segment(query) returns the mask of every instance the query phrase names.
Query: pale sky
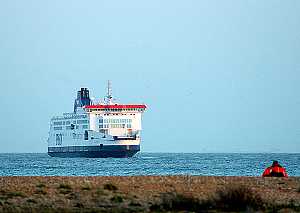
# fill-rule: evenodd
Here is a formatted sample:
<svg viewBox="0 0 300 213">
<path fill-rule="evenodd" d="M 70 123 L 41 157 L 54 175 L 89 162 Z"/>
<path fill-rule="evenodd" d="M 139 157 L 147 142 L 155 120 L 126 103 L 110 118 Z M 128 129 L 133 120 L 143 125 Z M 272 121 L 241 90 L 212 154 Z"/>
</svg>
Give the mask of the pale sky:
<svg viewBox="0 0 300 213">
<path fill-rule="evenodd" d="M 0 152 L 46 152 L 49 121 L 52 116 L 72 111 L 76 91 L 82 86 L 88 87 L 93 97 L 101 98 L 105 95 L 106 81 L 112 80 L 114 97 L 121 103 L 144 103 L 149 107 L 143 116 L 142 152 L 300 152 L 300 1 L 296 0 L 277 1 L 231 0 L 224 1 L 176 0 L 124 1 L 34 0 L 20 1 L 12 0 L 0 0 L 0 85 L 1 93 Z"/>
</svg>

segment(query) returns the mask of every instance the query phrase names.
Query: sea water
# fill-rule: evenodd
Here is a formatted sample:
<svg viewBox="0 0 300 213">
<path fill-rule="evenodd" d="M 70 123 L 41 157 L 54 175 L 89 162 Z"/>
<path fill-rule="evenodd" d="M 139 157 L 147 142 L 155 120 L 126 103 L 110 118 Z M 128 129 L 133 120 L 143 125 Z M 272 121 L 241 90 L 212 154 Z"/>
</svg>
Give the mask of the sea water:
<svg viewBox="0 0 300 213">
<path fill-rule="evenodd" d="M 261 176 L 265 168 L 271 164 L 273 160 L 278 160 L 282 166 L 284 166 L 290 176 L 300 176 L 300 154 L 287 154 L 283 153 L 279 154 L 272 153 L 249 154 L 239 153 L 230 154 L 212 153 L 139 153 L 131 158 L 62 158 L 50 157 L 45 153 L 26 153 L 22 154 L 0 154 L 0 176 L 115 176 L 150 175 L 191 175 L 214 176 Z"/>
</svg>

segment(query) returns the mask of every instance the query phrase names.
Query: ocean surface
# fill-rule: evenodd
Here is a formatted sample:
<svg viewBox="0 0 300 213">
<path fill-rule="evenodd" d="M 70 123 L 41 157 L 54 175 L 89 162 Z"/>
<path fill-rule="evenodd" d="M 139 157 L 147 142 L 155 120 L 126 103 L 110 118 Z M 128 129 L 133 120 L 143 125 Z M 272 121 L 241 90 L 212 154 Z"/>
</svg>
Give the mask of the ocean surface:
<svg viewBox="0 0 300 213">
<path fill-rule="evenodd" d="M 278 160 L 282 166 L 284 166 L 290 176 L 300 176 L 300 154 L 272 154 L 268 153 L 254 154 L 240 154 L 236 153 L 232 154 L 198 153 L 139 153 L 131 158 L 123 158 L 119 159 L 115 158 L 58 158 L 50 157 L 45 153 L 26 153 L 22 154 L 0 154 L 0 176 L 120 176 L 143 175 L 192 175 L 215 176 L 260 176 L 266 167 L 272 163 L 272 160 Z"/>
</svg>

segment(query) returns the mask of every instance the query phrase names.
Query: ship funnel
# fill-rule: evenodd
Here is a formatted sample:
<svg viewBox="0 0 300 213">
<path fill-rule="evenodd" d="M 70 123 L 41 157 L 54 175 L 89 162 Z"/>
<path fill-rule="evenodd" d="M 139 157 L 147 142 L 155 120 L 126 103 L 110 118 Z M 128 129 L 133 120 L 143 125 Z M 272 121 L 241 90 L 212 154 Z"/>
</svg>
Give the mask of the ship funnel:
<svg viewBox="0 0 300 213">
<path fill-rule="evenodd" d="M 89 90 L 86 88 L 81 88 L 77 93 L 77 98 L 75 99 L 74 106 L 74 113 L 76 113 L 78 107 L 81 107 L 91 105 L 91 100 L 89 96 Z"/>
</svg>

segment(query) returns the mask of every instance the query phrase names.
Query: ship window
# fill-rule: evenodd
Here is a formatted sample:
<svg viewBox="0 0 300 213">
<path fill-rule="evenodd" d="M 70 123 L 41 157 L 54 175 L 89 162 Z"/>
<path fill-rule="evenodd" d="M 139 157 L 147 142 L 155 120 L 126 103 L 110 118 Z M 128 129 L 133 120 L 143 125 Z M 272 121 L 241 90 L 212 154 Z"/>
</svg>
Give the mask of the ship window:
<svg viewBox="0 0 300 213">
<path fill-rule="evenodd" d="M 88 120 L 77 120 L 77 124 L 87 124 L 88 122 Z"/>
<path fill-rule="evenodd" d="M 62 125 L 62 122 L 60 121 L 58 122 L 53 122 L 54 125 Z"/>
<path fill-rule="evenodd" d="M 88 140 L 88 132 L 87 129 L 84 133 L 84 140 Z"/>
<path fill-rule="evenodd" d="M 66 121 L 66 125 L 69 125 L 70 123 L 70 121 Z"/>
<path fill-rule="evenodd" d="M 56 134 L 56 145 L 62 145 L 62 141 L 63 139 L 61 134 Z"/>
<path fill-rule="evenodd" d="M 127 128 L 131 128 L 131 124 L 127 124 Z"/>
<path fill-rule="evenodd" d="M 54 127 L 54 130 L 62 130 L 62 127 Z"/>
<path fill-rule="evenodd" d="M 84 129 L 88 129 L 88 125 L 83 125 L 82 128 Z"/>
<path fill-rule="evenodd" d="M 110 127 L 113 128 L 125 128 L 125 124 L 111 124 Z"/>
<path fill-rule="evenodd" d="M 66 130 L 71 130 L 71 126 L 66 126 Z"/>
</svg>

